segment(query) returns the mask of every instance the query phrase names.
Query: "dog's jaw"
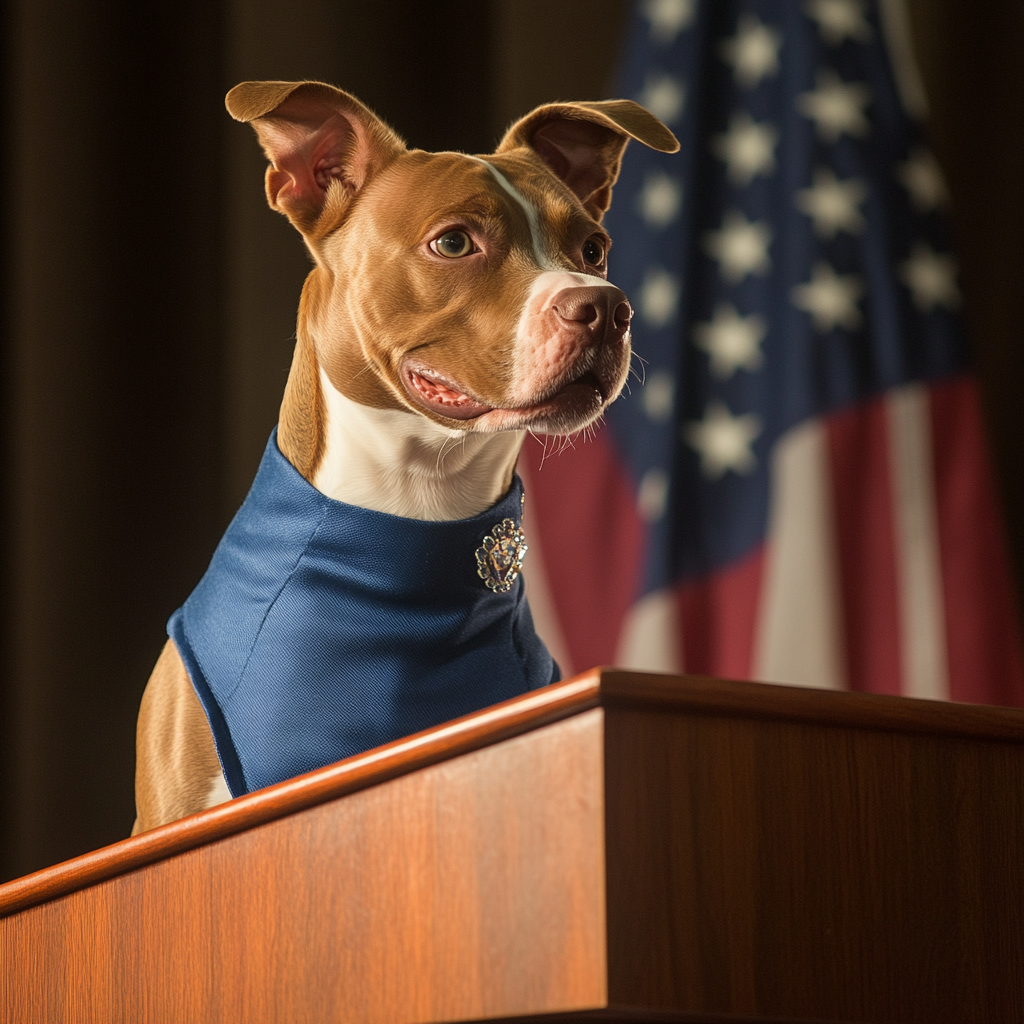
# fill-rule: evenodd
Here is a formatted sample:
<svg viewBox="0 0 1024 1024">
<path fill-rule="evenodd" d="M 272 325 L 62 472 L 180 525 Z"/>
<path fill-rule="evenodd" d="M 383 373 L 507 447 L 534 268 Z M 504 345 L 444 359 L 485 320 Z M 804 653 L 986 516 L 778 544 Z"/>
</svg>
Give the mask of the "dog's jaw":
<svg viewBox="0 0 1024 1024">
<path fill-rule="evenodd" d="M 497 433 L 466 432 L 445 427 L 412 412 L 363 406 L 337 391 L 321 368 L 320 379 L 326 418 L 323 456 L 311 481 L 323 494 L 342 502 L 404 517 L 432 521 L 455 520 L 475 516 L 498 502 L 510 487 L 524 433 L 514 430 Z"/>
</svg>

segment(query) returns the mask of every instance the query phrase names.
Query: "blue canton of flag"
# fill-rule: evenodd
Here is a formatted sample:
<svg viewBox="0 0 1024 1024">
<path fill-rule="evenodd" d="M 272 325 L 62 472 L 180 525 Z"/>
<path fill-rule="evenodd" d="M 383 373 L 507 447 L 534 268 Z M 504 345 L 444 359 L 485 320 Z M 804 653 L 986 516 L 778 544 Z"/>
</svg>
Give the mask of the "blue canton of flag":
<svg viewBox="0 0 1024 1024">
<path fill-rule="evenodd" d="M 638 306 L 633 344 L 645 363 L 646 383 L 635 399 L 613 405 L 607 421 L 640 486 L 641 512 L 651 525 L 643 589 L 650 591 L 715 570 L 752 551 L 766 536 L 771 448 L 794 425 L 914 380 L 944 378 L 964 366 L 955 316 L 959 293 L 944 220 L 935 214 L 943 196 L 942 178 L 915 125 L 903 111 L 883 47 L 878 11 L 854 0 L 722 3 L 650 0 L 636 14 L 622 81 L 624 95 L 637 99 L 668 123 L 683 144 L 681 160 L 633 147 L 628 151 L 607 225 L 614 242 L 610 275 Z"/>
<path fill-rule="evenodd" d="M 539 470 L 530 443 L 521 464 L 527 478 L 536 561 L 526 572 L 536 618 L 565 672 L 599 663 L 1001 703 L 1024 703 L 1020 638 L 976 394 L 957 313 L 961 299 L 946 217 L 945 182 L 907 101 L 920 91 L 912 61 L 890 62 L 903 18 L 899 0 L 641 0 L 633 15 L 619 89 L 661 118 L 680 139 L 681 153 L 667 156 L 636 145 L 628 148 L 606 223 L 611 237 L 610 276 L 634 305 L 633 342 L 643 381 L 610 407 L 605 428 Z"/>
</svg>

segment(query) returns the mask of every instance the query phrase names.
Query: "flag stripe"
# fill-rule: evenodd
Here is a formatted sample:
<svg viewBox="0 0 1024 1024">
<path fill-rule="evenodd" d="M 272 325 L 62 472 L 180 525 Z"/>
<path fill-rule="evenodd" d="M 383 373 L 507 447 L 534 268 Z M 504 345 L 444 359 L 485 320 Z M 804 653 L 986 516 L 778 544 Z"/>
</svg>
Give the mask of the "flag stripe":
<svg viewBox="0 0 1024 1024">
<path fill-rule="evenodd" d="M 678 597 L 674 588 L 667 588 L 647 594 L 634 604 L 625 621 L 615 661 L 616 665 L 631 670 L 682 673 L 684 664 L 678 625 L 679 619 Z"/>
<path fill-rule="evenodd" d="M 827 426 L 839 556 L 848 685 L 853 690 L 893 694 L 900 693 L 901 664 L 898 590 L 886 413 L 884 399 L 875 399 L 828 418 Z"/>
<path fill-rule="evenodd" d="M 928 389 L 923 384 L 911 384 L 895 390 L 886 395 L 898 560 L 897 564 L 901 613 L 903 693 L 909 696 L 934 699 L 948 699 L 949 693 L 944 634 L 945 628 L 935 504 L 930 411 Z"/>
<path fill-rule="evenodd" d="M 544 457 L 542 443 L 531 436 L 527 440 L 518 464 L 527 481 L 527 502 L 532 502 L 537 522 L 543 523 L 542 543 L 549 592 L 559 610 L 560 624 L 571 665 L 585 667 L 613 663 L 622 622 L 637 595 L 644 557 L 643 528 L 636 510 L 633 485 L 611 444 L 608 431 L 599 429 L 590 441 L 576 440 L 574 448 L 562 458 L 554 454 Z M 558 446 L 559 439 L 549 439 L 548 444 Z"/>
<path fill-rule="evenodd" d="M 779 441 L 772 457 L 772 493 L 769 517 L 764 585 L 753 675 L 764 681 L 842 689 L 846 684 L 834 518 L 829 477 L 827 437 L 823 424 L 815 419 L 793 429 Z"/>
<path fill-rule="evenodd" d="M 987 450 L 977 391 L 973 379 L 961 377 L 933 386 L 931 397 L 931 420 L 936 489 L 938 530 L 947 633 L 950 694 L 954 700 L 1024 705 L 1024 675 L 1020 626 Z"/>
<path fill-rule="evenodd" d="M 548 578 L 541 524 L 537 516 L 532 493 L 524 504 L 523 529 L 527 539 L 528 549 L 523 575 L 528 599 L 535 627 L 558 665 L 563 679 L 576 672 L 558 615 L 557 607 Z M 532 492 L 529 481 L 524 485 Z"/>
<path fill-rule="evenodd" d="M 678 596 L 680 629 L 686 672 L 713 675 L 731 678 L 749 678 L 751 674 L 754 639 L 763 570 L 763 549 L 759 546 L 755 551 L 738 562 L 698 581 L 680 587 Z"/>
</svg>

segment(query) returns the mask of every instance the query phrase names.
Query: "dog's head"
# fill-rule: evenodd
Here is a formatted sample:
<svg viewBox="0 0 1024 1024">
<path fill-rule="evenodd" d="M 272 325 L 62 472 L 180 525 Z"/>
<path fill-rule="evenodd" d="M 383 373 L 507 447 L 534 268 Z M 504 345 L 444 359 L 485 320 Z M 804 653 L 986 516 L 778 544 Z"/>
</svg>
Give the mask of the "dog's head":
<svg viewBox="0 0 1024 1024">
<path fill-rule="evenodd" d="M 398 136 L 353 96 L 321 83 L 252 82 L 239 85 L 227 95 L 228 110 L 236 119 L 253 123 L 270 163 L 266 176 L 267 200 L 300 230 L 316 263 L 305 288 L 299 321 L 333 387 L 363 405 L 416 411 L 447 427 L 484 432 L 526 428 L 543 433 L 571 433 L 593 421 L 620 392 L 628 370 L 630 306 L 624 294 L 607 280 L 608 237 L 600 224 L 630 138 L 667 153 L 679 149 L 673 134 L 649 112 L 631 101 L 550 104 L 538 108 L 512 126 L 494 153 L 483 157 L 409 150 Z"/>
</svg>

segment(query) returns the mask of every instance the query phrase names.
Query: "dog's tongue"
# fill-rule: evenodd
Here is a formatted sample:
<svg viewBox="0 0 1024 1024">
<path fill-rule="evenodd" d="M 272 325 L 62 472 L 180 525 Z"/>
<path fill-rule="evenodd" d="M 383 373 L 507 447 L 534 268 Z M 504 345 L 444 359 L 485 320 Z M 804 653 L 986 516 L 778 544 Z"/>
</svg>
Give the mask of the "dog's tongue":
<svg viewBox="0 0 1024 1024">
<path fill-rule="evenodd" d="M 417 371 L 410 369 L 406 375 L 415 395 L 425 406 L 442 415 L 454 419 L 471 419 L 488 412 L 492 408 Z"/>
</svg>

